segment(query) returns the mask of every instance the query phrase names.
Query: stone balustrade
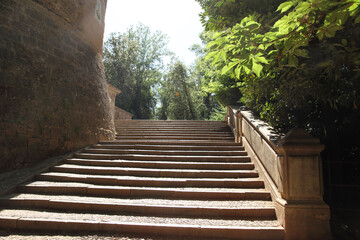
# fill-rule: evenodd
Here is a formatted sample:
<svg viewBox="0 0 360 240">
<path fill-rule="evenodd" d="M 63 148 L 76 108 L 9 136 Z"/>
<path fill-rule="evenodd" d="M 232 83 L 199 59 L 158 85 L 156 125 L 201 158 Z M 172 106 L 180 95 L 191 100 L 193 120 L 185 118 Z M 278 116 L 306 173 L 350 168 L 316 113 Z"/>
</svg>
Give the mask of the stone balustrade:
<svg viewBox="0 0 360 240">
<path fill-rule="evenodd" d="M 294 129 L 285 135 L 277 134 L 271 126 L 255 117 L 250 111 L 244 111 L 234 107 L 228 107 L 226 120 L 233 131 L 237 142 L 242 143 L 259 170 L 259 174 L 265 181 L 266 188 L 271 191 L 272 198 L 276 207 L 277 216 L 281 224 L 285 229 L 285 239 L 331 239 L 330 226 L 330 211 L 328 205 L 323 202 L 323 191 L 322 168 L 320 153 L 323 149 L 323 146 L 319 140 L 313 137 L 303 129 Z"/>
</svg>

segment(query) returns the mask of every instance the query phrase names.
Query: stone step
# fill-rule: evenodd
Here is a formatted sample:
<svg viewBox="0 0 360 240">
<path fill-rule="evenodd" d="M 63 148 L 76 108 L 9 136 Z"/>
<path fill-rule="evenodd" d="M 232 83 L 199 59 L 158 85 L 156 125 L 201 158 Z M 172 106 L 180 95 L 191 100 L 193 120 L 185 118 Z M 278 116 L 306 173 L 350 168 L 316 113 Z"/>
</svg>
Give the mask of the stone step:
<svg viewBox="0 0 360 240">
<path fill-rule="evenodd" d="M 208 134 L 225 133 L 232 133 L 230 128 L 213 128 L 209 129 L 203 128 L 204 129 L 194 128 L 185 128 L 185 129 L 180 127 L 178 128 L 167 128 L 169 127 L 163 128 L 154 127 L 150 128 L 129 127 L 127 128 L 116 128 L 117 133 L 139 133 L 143 132 L 150 133 L 191 133 L 195 134 L 202 133 Z"/>
<path fill-rule="evenodd" d="M 229 137 L 206 136 L 202 137 L 203 136 L 199 136 L 193 135 L 195 136 L 150 136 L 152 135 L 146 136 L 120 136 L 118 135 L 114 138 L 117 140 L 134 140 L 138 139 L 145 140 L 149 139 L 150 140 L 160 140 L 158 139 L 165 140 L 165 139 L 172 140 L 203 140 L 230 141 L 234 141 L 234 137 L 233 136 Z"/>
<path fill-rule="evenodd" d="M 63 182 L 75 182 L 99 185 L 127 186 L 142 187 L 172 187 L 176 188 L 191 187 L 214 188 L 264 188 L 264 182 L 256 178 L 242 178 L 238 179 L 224 178 L 220 179 L 206 178 L 199 178 L 195 179 L 191 178 L 177 178 L 155 177 L 120 176 L 85 174 L 57 172 L 47 172 L 35 176 L 36 181 Z"/>
<path fill-rule="evenodd" d="M 246 170 L 213 170 L 173 169 L 164 169 L 142 168 L 136 168 L 114 167 L 92 166 L 88 166 L 68 164 L 63 164 L 63 165 L 51 167 L 50 169 L 51 171 L 71 173 L 89 174 L 106 175 L 122 175 L 129 176 L 164 177 L 189 178 L 254 178 L 258 177 L 258 173 L 254 171 Z"/>
<path fill-rule="evenodd" d="M 51 194 L 63 194 L 87 196 L 107 197 L 124 198 L 152 198 L 175 199 L 204 200 L 259 200 L 266 201 L 271 199 L 270 193 L 262 189 L 213 188 L 209 189 L 205 188 L 177 188 L 135 187 L 113 186 L 106 186 L 72 182 L 57 182 L 37 181 L 26 184 L 20 185 L 17 188 L 17 192 L 22 193 Z"/>
<path fill-rule="evenodd" d="M 72 201 L 71 198 L 66 200 L 51 200 L 32 198 L 6 198 L 2 197 L 0 200 L 0 205 L 4 207 L 9 208 L 40 210 L 44 210 L 48 211 L 55 210 L 78 212 L 87 212 L 107 214 L 135 214 L 139 216 L 161 216 L 174 217 L 178 216 L 185 217 L 208 218 L 219 219 L 240 219 L 263 220 L 276 220 L 275 210 L 273 207 L 239 208 L 201 207 L 182 206 L 172 205 L 173 206 L 165 205 L 133 204 L 123 204 L 106 202 L 78 201 Z"/>
<path fill-rule="evenodd" d="M 238 145 L 238 144 L 234 146 L 203 146 L 181 145 L 168 145 L 162 144 L 162 145 L 140 144 L 99 144 L 91 146 L 91 148 L 100 149 L 124 149 L 129 150 L 133 149 L 148 150 L 171 150 L 175 151 L 179 150 L 198 151 L 205 151 L 209 150 L 209 148 L 213 151 L 243 151 L 245 150 L 243 146 Z"/>
<path fill-rule="evenodd" d="M 115 120 L 115 124 L 117 125 L 124 126 L 129 125 L 133 126 L 138 125 L 147 125 L 151 126 L 158 125 L 185 125 L 183 126 L 192 125 L 197 125 L 203 126 L 210 125 L 223 126 L 227 126 L 227 125 L 225 121 L 211 121 L 191 120 L 131 120 L 127 121 L 121 120 Z"/>
<path fill-rule="evenodd" d="M 18 193 L 7 195 L 2 198 L 25 199 L 29 199 L 54 200 L 69 200 L 79 202 L 88 202 L 88 201 L 96 203 L 107 203 L 126 204 L 143 205 L 156 206 L 160 205 L 165 206 L 174 206 L 195 207 L 228 208 L 234 209 L 241 208 L 272 208 L 274 204 L 270 201 L 260 201 L 238 200 L 234 201 L 220 200 L 211 200 L 207 201 L 199 200 L 160 199 L 144 198 L 118 198 L 96 197 L 85 196 L 69 195 L 62 195 L 56 194 L 52 195 L 46 194 L 36 194 Z"/>
<path fill-rule="evenodd" d="M 173 219 L 156 217 L 133 217 L 129 216 L 89 214 L 69 214 L 56 212 L 52 213 L 46 212 L 25 210 L 3 210 L 0 220 L 0 225 L 4 228 L 20 231 L 29 230 L 33 231 L 88 232 L 115 232 L 136 234 L 140 233 L 150 235 L 172 237 L 185 237 L 215 239 L 245 239 L 249 240 L 256 239 L 284 239 L 284 232 L 283 228 L 278 226 L 275 221 L 257 221 L 235 220 L 198 220 L 196 224 L 189 224 L 189 222 L 196 222 L 192 219 L 182 218 Z M 74 219 L 69 219 L 70 215 Z M 261 224 L 266 226 L 258 225 Z"/>
<path fill-rule="evenodd" d="M 139 139 L 135 140 L 125 140 L 105 141 L 101 141 L 100 144 L 102 145 L 104 144 L 111 145 L 128 144 L 135 145 L 139 144 L 144 145 L 165 145 L 163 146 L 172 145 L 177 145 L 179 146 L 184 145 L 189 146 L 187 145 L 200 146 L 205 146 L 209 147 L 216 146 L 216 147 L 223 146 L 240 147 L 241 145 L 232 141 L 220 141 L 216 140 L 212 141 L 202 141 L 180 140 L 160 140 L 158 139 L 154 140 L 150 140 Z"/>
<path fill-rule="evenodd" d="M 207 138 L 213 137 L 218 138 L 222 137 L 229 138 L 233 138 L 233 134 L 231 132 L 227 133 L 192 133 L 194 132 L 189 133 L 185 133 L 167 132 L 157 132 L 159 131 L 153 132 L 146 132 L 143 131 L 139 132 L 117 132 L 116 138 L 117 137 L 147 137 L 151 136 L 156 137 L 165 137 L 165 138 L 170 136 L 173 137 L 190 137 L 194 136 L 198 137 Z"/>
<path fill-rule="evenodd" d="M 127 149 L 121 149 L 93 148 L 89 148 L 84 150 L 83 149 L 83 153 L 106 154 L 130 154 L 153 155 L 177 155 L 181 156 L 185 155 L 196 156 L 245 156 L 248 154 L 244 151 L 215 151 L 207 150 L 209 151 L 189 150 L 157 150 Z"/>
<path fill-rule="evenodd" d="M 227 127 L 204 127 L 200 128 L 196 127 L 165 127 L 161 126 L 143 127 L 130 126 L 128 127 L 124 127 L 118 128 L 120 127 L 115 127 L 115 128 L 117 132 L 151 132 L 149 133 L 158 132 L 171 132 L 176 133 L 187 132 L 200 133 L 231 133 L 231 129 Z"/>
<path fill-rule="evenodd" d="M 185 162 L 163 161 L 147 161 L 125 160 L 99 160 L 85 159 L 71 158 L 64 161 L 64 163 L 70 164 L 90 166 L 101 166 L 124 167 L 147 168 L 172 169 L 191 169 L 214 170 L 254 170 L 254 164 L 250 163 L 227 163 L 205 162 Z"/>
<path fill-rule="evenodd" d="M 227 163 L 227 162 L 231 163 L 252 162 L 248 156 L 185 156 L 163 155 L 152 155 L 130 154 L 104 154 L 82 153 L 77 153 L 73 155 L 75 158 L 86 159 L 110 160 L 129 160 L 152 161 L 165 161 L 188 162 L 218 162 Z"/>
</svg>

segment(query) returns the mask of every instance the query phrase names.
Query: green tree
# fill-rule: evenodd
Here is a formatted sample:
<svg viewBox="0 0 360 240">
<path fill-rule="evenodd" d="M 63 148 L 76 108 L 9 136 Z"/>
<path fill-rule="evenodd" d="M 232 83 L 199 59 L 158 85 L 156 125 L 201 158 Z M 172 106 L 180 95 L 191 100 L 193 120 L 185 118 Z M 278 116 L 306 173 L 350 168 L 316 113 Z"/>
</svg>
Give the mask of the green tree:
<svg viewBox="0 0 360 240">
<path fill-rule="evenodd" d="M 210 60 L 206 60 L 205 58 L 207 51 L 205 47 L 207 42 L 211 40 L 207 37 L 212 34 L 208 32 L 205 32 L 200 35 L 204 46 L 198 45 L 194 45 L 190 48 L 197 56 L 196 62 L 191 71 L 191 76 L 197 84 L 197 85 L 201 87 L 202 92 L 201 93 L 203 102 L 203 106 L 200 110 L 200 118 L 205 119 L 219 120 L 220 113 L 219 110 L 228 105 L 232 104 L 236 104 L 240 99 L 241 94 L 239 88 L 236 87 L 236 85 L 232 84 L 232 80 L 229 75 L 221 75 L 215 66 L 212 65 Z M 213 118 L 210 116 L 215 116 L 216 114 L 217 118 Z M 224 117 L 222 115 L 222 120 Z"/>
<path fill-rule="evenodd" d="M 165 78 L 162 86 L 161 95 L 161 102 L 162 104 L 159 110 L 159 118 L 164 119 L 188 120 L 192 119 L 194 120 L 199 118 L 199 108 L 201 108 L 201 91 L 199 87 L 190 77 L 186 68 L 184 64 L 178 61 L 171 66 L 169 71 Z"/>
<path fill-rule="evenodd" d="M 360 141 L 358 137 L 360 133 L 360 113 L 358 107 L 360 103 L 360 27 L 360 0 L 305 0 L 269 1 L 269 5 L 261 10 L 257 7 L 251 8 L 247 0 L 197 0 L 203 4 L 203 20 L 206 28 L 215 32 L 213 40 L 207 45 L 209 51 L 206 59 L 212 62 L 218 72 L 235 80 L 233 85 L 239 87 L 242 93 L 242 103 L 259 114 L 263 118 L 281 131 L 285 132 L 294 127 L 303 127 L 320 138 L 326 146 L 325 150 L 322 154 L 325 163 L 332 161 L 359 161 L 360 147 Z M 226 11 L 229 6 L 248 10 L 244 11 Z M 346 176 L 347 181 L 353 183 L 359 181 Z M 338 181 L 343 177 L 340 170 L 336 175 Z M 349 203 L 352 199 L 346 199 Z"/>
<path fill-rule="evenodd" d="M 152 33 L 149 27 L 139 23 L 136 27 L 130 27 L 125 33 L 113 33 L 110 37 L 104 44 L 104 59 L 105 73 L 108 81 L 114 85 L 122 91 L 119 95 L 116 101 L 117 106 L 134 114 L 134 117 L 140 119 L 151 119 L 154 115 L 156 104 L 156 93 L 154 90 L 156 85 L 160 84 L 163 74 L 164 68 L 163 59 L 170 54 L 167 48 L 167 36 L 159 31 Z"/>
</svg>

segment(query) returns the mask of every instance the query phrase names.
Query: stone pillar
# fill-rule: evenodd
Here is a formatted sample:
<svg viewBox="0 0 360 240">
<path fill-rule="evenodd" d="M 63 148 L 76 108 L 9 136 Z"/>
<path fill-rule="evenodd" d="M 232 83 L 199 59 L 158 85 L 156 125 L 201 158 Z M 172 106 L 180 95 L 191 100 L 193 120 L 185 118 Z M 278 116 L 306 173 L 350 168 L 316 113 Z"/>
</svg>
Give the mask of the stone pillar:
<svg viewBox="0 0 360 240">
<path fill-rule="evenodd" d="M 282 198 L 277 200 L 277 207 L 281 216 L 278 216 L 285 229 L 285 239 L 331 239 L 330 224 L 330 212 L 329 208 L 323 201 L 323 191 L 322 170 L 320 154 L 324 147 L 319 141 L 302 129 L 293 129 L 279 142 L 279 146 L 276 149 L 279 155 L 280 165 L 280 171 L 283 187 L 280 191 Z"/>
</svg>

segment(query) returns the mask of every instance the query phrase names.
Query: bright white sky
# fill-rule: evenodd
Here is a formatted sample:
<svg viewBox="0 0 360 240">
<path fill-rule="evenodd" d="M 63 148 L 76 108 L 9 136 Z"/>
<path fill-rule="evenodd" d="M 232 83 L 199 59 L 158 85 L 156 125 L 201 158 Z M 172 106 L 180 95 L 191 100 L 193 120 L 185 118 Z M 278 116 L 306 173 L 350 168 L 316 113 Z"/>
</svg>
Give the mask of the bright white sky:
<svg viewBox="0 0 360 240">
<path fill-rule="evenodd" d="M 172 51 L 187 65 L 192 64 L 195 59 L 195 54 L 188 50 L 192 44 L 201 43 L 199 36 L 203 29 L 200 20 L 199 13 L 201 12 L 201 8 L 195 0 L 108 0 L 105 21 L 105 32 L 104 39 L 105 41 L 111 32 L 124 32 L 129 26 L 134 25 L 140 22 L 150 27 L 151 31 L 155 33 L 156 29 L 161 31 L 169 37 L 168 49 Z"/>
</svg>

